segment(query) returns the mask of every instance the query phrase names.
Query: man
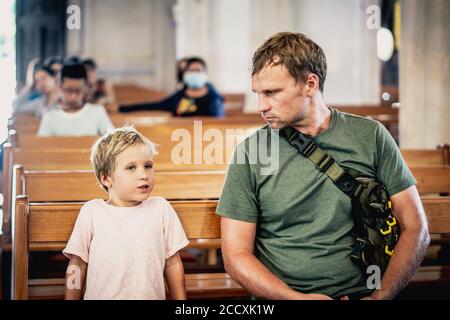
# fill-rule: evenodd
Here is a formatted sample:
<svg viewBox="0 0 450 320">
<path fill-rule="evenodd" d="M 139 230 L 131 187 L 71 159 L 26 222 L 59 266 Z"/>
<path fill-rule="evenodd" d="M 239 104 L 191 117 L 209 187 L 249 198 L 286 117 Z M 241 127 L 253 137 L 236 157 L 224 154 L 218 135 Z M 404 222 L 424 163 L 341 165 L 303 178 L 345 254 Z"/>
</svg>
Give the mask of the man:
<svg viewBox="0 0 450 320">
<path fill-rule="evenodd" d="M 43 116 L 38 132 L 38 136 L 91 136 L 102 135 L 113 126 L 103 106 L 84 102 L 87 89 L 87 74 L 83 65 L 78 63 L 70 63 L 63 66 L 61 73 L 61 89 L 63 93 L 63 100 L 61 108 L 56 108 L 49 111 Z"/>
<path fill-rule="evenodd" d="M 391 299 L 410 281 L 424 256 L 429 240 L 426 219 L 414 180 L 391 136 L 380 123 L 364 118 L 339 112 L 326 106 L 322 95 L 326 76 L 326 59 L 322 49 L 314 42 L 300 33 L 279 33 L 267 40 L 253 55 L 252 87 L 259 97 L 258 110 L 269 125 L 255 133 L 258 137 L 272 130 L 290 127 L 312 138 L 316 143 L 344 169 L 352 169 L 376 179 L 385 185 L 391 198 L 396 218 L 403 230 L 381 282 L 381 288 L 373 292 L 367 287 L 363 272 L 350 257 L 355 241 L 352 235 L 353 223 L 350 198 L 339 189 L 328 176 L 318 170 L 313 162 L 303 156 L 280 134 L 279 139 L 279 169 L 272 175 L 261 174 L 262 163 L 251 163 L 253 149 L 248 146 L 249 139 L 238 145 L 232 162 L 229 167 L 224 187 L 217 211 L 221 217 L 222 249 L 225 267 L 228 273 L 254 296 L 269 299 L 346 299 L 350 298 Z M 242 154 L 244 161 L 237 161 Z"/>
</svg>

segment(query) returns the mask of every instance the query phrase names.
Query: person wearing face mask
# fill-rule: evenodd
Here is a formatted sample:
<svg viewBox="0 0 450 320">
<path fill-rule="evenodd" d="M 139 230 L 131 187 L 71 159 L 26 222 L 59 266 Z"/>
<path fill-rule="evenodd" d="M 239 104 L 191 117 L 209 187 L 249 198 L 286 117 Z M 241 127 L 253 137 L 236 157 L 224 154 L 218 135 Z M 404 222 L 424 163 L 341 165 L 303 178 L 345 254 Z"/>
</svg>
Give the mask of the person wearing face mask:
<svg viewBox="0 0 450 320">
<path fill-rule="evenodd" d="M 211 116 L 220 117 L 224 115 L 224 109 L 223 98 L 207 80 L 206 69 L 206 64 L 202 58 L 193 57 L 187 60 L 186 65 L 183 71 L 183 87 L 170 96 L 163 100 L 158 102 L 128 105 L 119 106 L 119 112 L 130 112 L 144 110 L 161 110 L 170 111 L 175 116 L 185 117 L 194 116 Z"/>
</svg>

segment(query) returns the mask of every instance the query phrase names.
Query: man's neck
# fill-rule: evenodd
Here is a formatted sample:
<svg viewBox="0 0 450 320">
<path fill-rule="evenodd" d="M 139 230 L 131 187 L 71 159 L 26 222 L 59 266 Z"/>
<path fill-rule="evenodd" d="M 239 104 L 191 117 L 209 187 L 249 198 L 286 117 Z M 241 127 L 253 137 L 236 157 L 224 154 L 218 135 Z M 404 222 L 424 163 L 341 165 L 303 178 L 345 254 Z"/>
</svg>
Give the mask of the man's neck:
<svg viewBox="0 0 450 320">
<path fill-rule="evenodd" d="M 298 123 L 292 126 L 298 131 L 300 131 L 304 134 L 311 136 L 316 136 L 325 131 L 329 128 L 331 124 L 332 112 L 326 105 L 322 98 L 313 98 L 310 103 L 305 112 L 305 118 Z"/>
</svg>

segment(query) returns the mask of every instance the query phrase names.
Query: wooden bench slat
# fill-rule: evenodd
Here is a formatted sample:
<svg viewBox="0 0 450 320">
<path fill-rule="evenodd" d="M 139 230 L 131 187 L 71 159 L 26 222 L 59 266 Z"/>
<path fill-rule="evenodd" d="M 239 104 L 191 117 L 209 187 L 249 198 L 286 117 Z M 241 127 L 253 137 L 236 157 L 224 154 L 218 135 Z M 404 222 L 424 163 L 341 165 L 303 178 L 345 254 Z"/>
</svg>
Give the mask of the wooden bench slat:
<svg viewBox="0 0 450 320">
<path fill-rule="evenodd" d="M 207 296 L 210 298 L 217 298 L 248 297 L 249 293 L 238 284 L 226 273 L 203 273 L 201 274 L 186 274 L 185 277 L 186 291 L 188 299 L 199 298 Z M 64 291 L 65 279 L 61 278 L 54 278 L 50 279 L 29 279 L 29 299 L 48 300 L 59 300 L 64 298 Z"/>
<path fill-rule="evenodd" d="M 66 204 L 35 204 L 31 205 L 28 213 L 29 227 L 28 236 L 30 242 L 59 242 L 68 241 L 72 232 L 77 217 L 82 204 L 80 203 L 68 203 Z M 178 215 L 188 238 L 205 239 L 215 239 L 220 238 L 220 228 L 219 217 L 214 214 L 217 203 L 217 201 L 177 201 L 171 203 Z"/>
<path fill-rule="evenodd" d="M 85 201 L 96 198 L 101 199 L 105 199 L 109 196 L 103 191 L 96 179 L 93 171 L 25 171 L 25 190 L 30 202 L 81 201 Z M 223 183 L 225 175 L 225 171 L 209 171 L 167 172 L 156 172 L 155 177 L 155 185 L 151 195 L 161 196 L 169 200 L 196 199 L 218 199 L 221 193 Z"/>
<path fill-rule="evenodd" d="M 411 167 L 411 171 L 417 181 L 417 187 L 420 193 L 450 193 L 450 166 L 419 166 L 415 167 Z"/>
</svg>

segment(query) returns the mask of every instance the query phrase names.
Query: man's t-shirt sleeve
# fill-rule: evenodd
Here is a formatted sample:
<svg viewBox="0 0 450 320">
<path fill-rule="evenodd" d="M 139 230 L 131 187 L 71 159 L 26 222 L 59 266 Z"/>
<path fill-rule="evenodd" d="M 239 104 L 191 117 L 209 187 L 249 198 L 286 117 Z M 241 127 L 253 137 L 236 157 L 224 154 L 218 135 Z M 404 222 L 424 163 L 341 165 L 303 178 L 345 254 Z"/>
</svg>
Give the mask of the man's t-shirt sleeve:
<svg viewBox="0 0 450 320">
<path fill-rule="evenodd" d="M 255 180 L 252 174 L 247 154 L 244 151 L 244 144 L 240 143 L 237 147 L 233 155 L 232 160 L 228 168 L 223 189 L 216 212 L 218 215 L 238 220 L 256 223 L 258 215 L 258 203 L 255 191 Z"/>
<path fill-rule="evenodd" d="M 378 180 L 384 184 L 390 196 L 391 196 L 416 184 L 416 181 L 403 158 L 397 145 L 391 135 L 383 125 L 379 124 L 376 131 L 377 147 L 376 163 Z"/>
</svg>

